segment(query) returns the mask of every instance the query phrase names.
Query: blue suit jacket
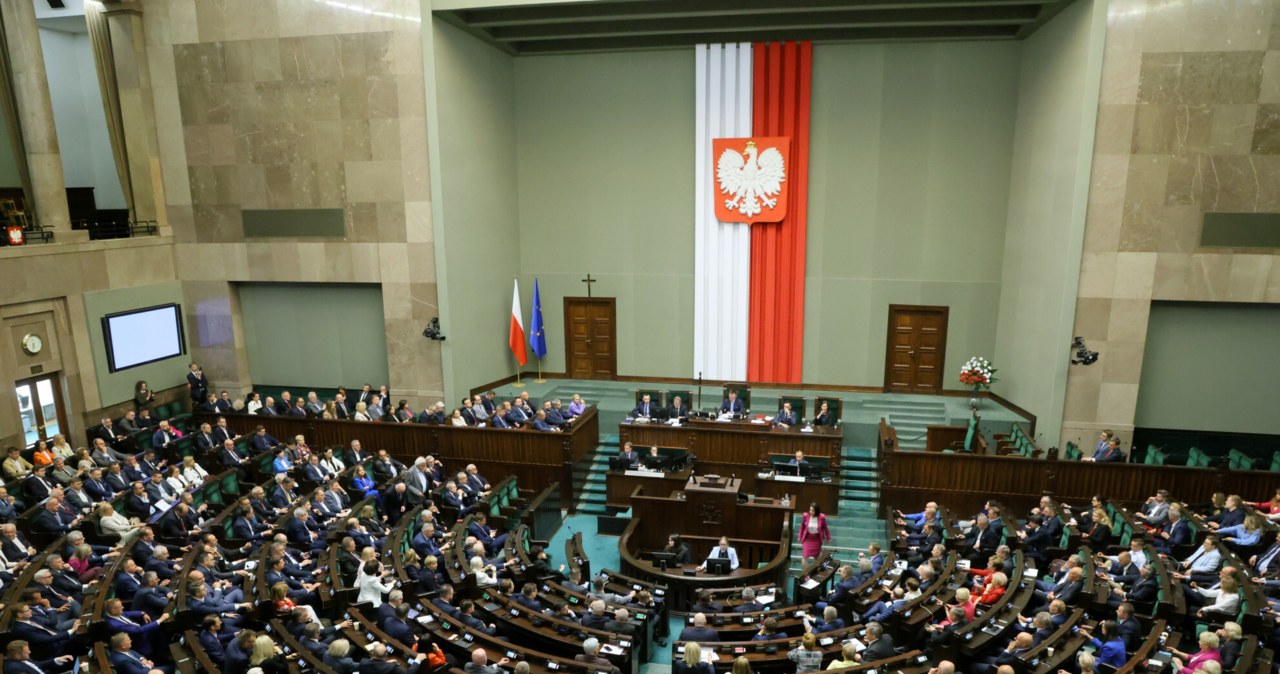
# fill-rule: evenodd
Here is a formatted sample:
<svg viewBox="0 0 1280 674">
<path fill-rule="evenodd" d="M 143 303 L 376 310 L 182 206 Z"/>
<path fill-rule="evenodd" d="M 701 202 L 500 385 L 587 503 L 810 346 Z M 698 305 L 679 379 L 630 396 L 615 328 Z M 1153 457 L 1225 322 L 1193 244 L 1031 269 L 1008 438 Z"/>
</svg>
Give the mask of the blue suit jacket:
<svg viewBox="0 0 1280 674">
<path fill-rule="evenodd" d="M 699 628 L 691 626 L 683 629 L 678 638 L 681 641 L 716 642 L 720 641 L 718 633 L 715 629 L 708 627 Z"/>
<path fill-rule="evenodd" d="M 147 674 L 152 670 L 141 662 L 141 656 L 135 651 L 122 652 L 116 651 L 111 651 L 109 658 L 116 674 Z"/>
<path fill-rule="evenodd" d="M 797 413 L 794 410 L 789 412 L 785 410 L 779 410 L 775 416 L 774 421 L 776 423 L 790 425 L 796 425 L 798 421 Z"/>
<path fill-rule="evenodd" d="M 741 398 L 735 399 L 731 402 L 730 398 L 725 398 L 722 402 L 720 409 L 722 413 L 727 412 L 735 414 L 742 414 L 745 410 L 745 404 Z"/>
<path fill-rule="evenodd" d="M 475 536 L 477 540 L 483 543 L 486 549 L 492 551 L 495 540 L 489 533 L 487 528 L 479 525 L 479 523 L 472 521 L 468 527 L 467 534 Z"/>
<path fill-rule="evenodd" d="M 383 630 L 390 636 L 406 646 L 412 647 L 416 643 L 416 638 L 411 628 L 402 620 L 398 618 L 392 617 L 385 622 L 382 626 Z"/>
<path fill-rule="evenodd" d="M 221 640 L 207 629 L 201 629 L 198 635 L 198 640 L 206 653 L 214 663 L 220 666 L 224 663 L 225 659 L 224 648 Z"/>
<path fill-rule="evenodd" d="M 555 428 L 543 420 L 535 417 L 532 422 L 532 426 L 535 430 L 547 432 L 555 430 L 553 429 Z"/>
</svg>

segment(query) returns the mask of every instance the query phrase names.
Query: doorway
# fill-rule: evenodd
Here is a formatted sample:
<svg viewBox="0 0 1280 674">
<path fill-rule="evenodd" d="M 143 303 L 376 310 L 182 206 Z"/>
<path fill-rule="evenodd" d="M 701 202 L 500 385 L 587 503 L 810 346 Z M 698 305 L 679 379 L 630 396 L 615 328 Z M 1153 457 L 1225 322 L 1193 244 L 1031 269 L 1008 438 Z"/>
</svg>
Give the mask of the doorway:
<svg viewBox="0 0 1280 674">
<path fill-rule="evenodd" d="M 27 447 L 33 447 L 38 440 L 51 441 L 55 435 L 64 434 L 67 426 L 59 379 L 53 375 L 44 375 L 19 381 L 15 385 L 15 392 L 23 427 L 24 441 Z"/>
<path fill-rule="evenodd" d="M 942 392 L 949 308 L 944 306 L 890 305 L 885 366 L 884 387 L 887 392 L 938 394 Z"/>
<path fill-rule="evenodd" d="M 578 379 L 614 379 L 617 373 L 616 324 L 615 320 L 616 298 L 599 298 L 565 297 L 564 302 L 566 345 L 566 367 L 568 377 Z"/>
</svg>

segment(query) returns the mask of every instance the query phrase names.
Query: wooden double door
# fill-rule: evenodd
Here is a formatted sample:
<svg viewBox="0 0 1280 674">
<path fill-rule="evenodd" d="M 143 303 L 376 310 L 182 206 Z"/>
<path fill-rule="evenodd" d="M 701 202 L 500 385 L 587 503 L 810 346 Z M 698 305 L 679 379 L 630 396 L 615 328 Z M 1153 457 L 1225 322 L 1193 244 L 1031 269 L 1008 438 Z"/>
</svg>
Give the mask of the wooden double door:
<svg viewBox="0 0 1280 674">
<path fill-rule="evenodd" d="M 890 305 L 884 381 L 884 390 L 892 392 L 927 393 L 937 394 L 943 391 L 948 314 L 948 307 L 940 306 Z"/>
<path fill-rule="evenodd" d="M 575 379 L 615 379 L 617 370 L 616 298 L 599 298 L 565 297 L 564 304 L 566 347 L 566 368 L 568 376 Z"/>
</svg>

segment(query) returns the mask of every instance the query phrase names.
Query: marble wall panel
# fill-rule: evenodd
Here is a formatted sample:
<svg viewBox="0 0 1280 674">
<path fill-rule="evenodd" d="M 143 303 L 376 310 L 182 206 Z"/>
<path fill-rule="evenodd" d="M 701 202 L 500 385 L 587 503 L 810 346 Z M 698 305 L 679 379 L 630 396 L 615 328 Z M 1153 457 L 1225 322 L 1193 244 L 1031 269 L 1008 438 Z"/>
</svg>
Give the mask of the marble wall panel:
<svg viewBox="0 0 1280 674">
<path fill-rule="evenodd" d="M 1100 102 L 1074 333 L 1085 335 L 1101 355 L 1099 366 L 1070 368 L 1062 439 L 1072 439 L 1088 430 L 1109 427 L 1123 435 L 1133 427 L 1150 301 L 1280 302 L 1277 251 L 1205 249 L 1199 245 L 1204 212 L 1280 212 L 1280 0 L 1242 2 L 1114 0 L 1108 5 L 1108 31 L 1102 66 Z"/>
</svg>

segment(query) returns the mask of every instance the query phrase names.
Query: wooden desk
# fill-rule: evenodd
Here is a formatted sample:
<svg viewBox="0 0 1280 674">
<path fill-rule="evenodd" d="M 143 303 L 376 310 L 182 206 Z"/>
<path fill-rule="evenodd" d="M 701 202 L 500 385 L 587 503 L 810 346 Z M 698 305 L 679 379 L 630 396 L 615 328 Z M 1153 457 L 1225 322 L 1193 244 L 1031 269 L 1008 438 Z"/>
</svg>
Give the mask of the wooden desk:
<svg viewBox="0 0 1280 674">
<path fill-rule="evenodd" d="M 809 456 L 829 458 L 832 472 L 838 475 L 843 431 L 830 427 L 815 427 L 811 433 L 795 427 L 785 429 L 742 421 L 724 422 L 690 420 L 678 427 L 654 423 L 619 423 L 620 443 L 631 442 L 638 447 L 658 446 L 682 448 L 697 454 L 699 472 L 744 475 L 768 464 L 769 454 L 793 455 L 798 449 Z"/>
<path fill-rule="evenodd" d="M 639 487 L 632 496 L 633 516 L 618 542 L 623 573 L 668 586 L 667 601 L 672 610 L 686 610 L 698 589 L 772 583 L 784 588 L 792 538 L 791 515 L 788 509 L 775 506 L 737 503 L 734 495 L 733 507 L 717 511 L 717 501 L 726 497 L 720 494 L 695 491 L 682 500 L 679 493 L 660 497 L 646 497 Z M 737 551 L 740 567 L 729 575 L 711 575 L 700 572 L 692 576 L 684 576 L 683 569 L 663 570 L 642 555 L 664 547 L 668 535 L 677 531 L 690 546 L 695 566 L 703 560 L 722 535 L 728 537 Z M 700 498 L 705 510 L 694 510 L 689 504 Z"/>
<path fill-rule="evenodd" d="M 577 503 L 573 477 L 573 465 L 593 452 L 599 440 L 597 409 L 591 406 L 567 432 L 555 433 L 526 430 L 479 428 L 409 423 L 364 422 L 308 418 L 256 416 L 237 414 L 217 415 L 201 414 L 194 417 L 194 423 L 215 422 L 218 416 L 225 416 L 229 427 L 241 434 L 249 436 L 259 424 L 280 441 L 302 434 L 314 447 L 333 446 L 348 447 L 353 439 L 361 440 L 363 448 L 373 454 L 384 448 L 396 459 L 410 466 L 418 456 L 432 455 L 443 462 L 450 471 L 457 471 L 471 463 L 476 464 L 480 473 L 493 479 L 501 475 L 514 475 L 522 488 L 540 491 L 556 481 L 560 482 L 562 503 Z"/>
<path fill-rule="evenodd" d="M 761 478 L 752 470 L 736 473 L 736 479 L 740 484 L 739 493 L 770 499 L 779 504 L 784 495 L 790 495 L 790 511 L 795 512 L 806 510 L 811 502 L 818 503 L 823 512 L 831 516 L 838 515 L 840 486 L 838 482 L 789 481 L 784 479 Z M 638 487 L 644 486 L 646 493 L 668 493 L 681 489 L 698 466 L 675 472 L 667 473 L 635 470 L 629 471 L 610 471 L 606 477 L 607 506 L 620 508 L 631 508 L 630 494 Z"/>
<path fill-rule="evenodd" d="M 664 472 L 640 470 L 609 471 L 606 476 L 606 504 L 611 507 L 624 508 L 631 508 L 630 496 L 638 487 L 643 487 L 646 493 L 660 494 L 673 492 L 682 489 L 692 473 L 692 468 L 674 472 Z"/>
<path fill-rule="evenodd" d="M 1015 512 L 1035 507 L 1043 494 L 1052 494 L 1057 500 L 1078 506 L 1088 503 L 1093 494 L 1102 494 L 1116 504 L 1139 504 L 1159 489 L 1166 489 L 1187 502 L 1207 502 L 1214 492 L 1267 494 L 1275 489 L 1275 474 L 1265 471 L 1230 471 L 1224 468 L 1196 468 L 1123 463 L 1099 463 L 1003 456 L 899 450 L 879 452 L 882 501 L 892 503 L 922 503 L 930 500 L 945 501 L 957 512 L 973 512 L 983 507 L 986 500 L 996 498 Z"/>
</svg>

